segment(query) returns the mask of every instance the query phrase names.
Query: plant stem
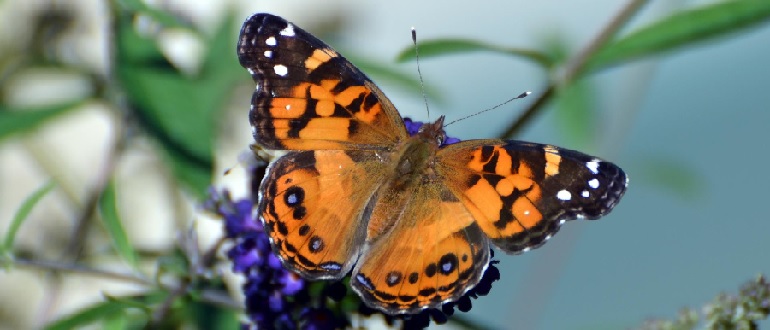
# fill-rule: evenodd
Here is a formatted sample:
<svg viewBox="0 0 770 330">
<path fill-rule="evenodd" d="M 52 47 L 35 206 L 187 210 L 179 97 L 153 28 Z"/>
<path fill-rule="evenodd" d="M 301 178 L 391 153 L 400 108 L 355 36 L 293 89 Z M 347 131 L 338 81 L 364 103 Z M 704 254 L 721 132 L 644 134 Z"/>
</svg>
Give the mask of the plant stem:
<svg viewBox="0 0 770 330">
<path fill-rule="evenodd" d="M 501 136 L 504 137 L 510 137 L 517 133 L 532 120 L 535 114 L 539 113 L 555 94 L 556 90 L 572 83 L 582 72 L 591 56 L 597 52 L 605 43 L 617 34 L 617 33 L 642 6 L 646 4 L 649 0 L 631 0 L 625 5 L 601 31 L 597 36 L 590 41 L 588 45 L 575 55 L 566 65 L 563 72 L 559 78 L 552 79 L 550 83 L 534 102 L 509 126 Z"/>
<path fill-rule="evenodd" d="M 42 270 L 49 272 L 63 272 L 80 274 L 115 280 L 124 282 L 128 282 L 149 287 L 158 287 L 173 292 L 186 291 L 187 283 L 175 284 L 165 284 L 156 282 L 141 275 L 116 272 L 92 268 L 84 266 L 54 261 L 49 261 L 19 258 L 16 258 L 11 261 L 13 265 L 22 268 Z M 241 305 L 235 301 L 227 294 L 217 290 L 203 289 L 197 293 L 198 300 L 231 309 L 242 309 Z"/>
</svg>

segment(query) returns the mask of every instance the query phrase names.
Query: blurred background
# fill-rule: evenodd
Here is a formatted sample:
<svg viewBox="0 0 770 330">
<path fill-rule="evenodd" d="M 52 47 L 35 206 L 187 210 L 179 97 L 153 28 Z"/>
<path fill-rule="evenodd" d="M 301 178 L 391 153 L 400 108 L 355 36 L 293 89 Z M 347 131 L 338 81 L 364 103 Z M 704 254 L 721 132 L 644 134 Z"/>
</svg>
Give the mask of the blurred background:
<svg viewBox="0 0 770 330">
<path fill-rule="evenodd" d="M 609 0 L 557 2 L 507 1 L 333 1 L 146 1 L 151 7 L 181 18 L 200 34 L 134 16 L 127 21 L 142 35 L 154 40 L 173 66 L 199 88 L 186 90 L 162 77 L 141 76 L 127 68 L 149 50 L 121 45 L 120 5 L 98 0 L 42 1 L 0 0 L 0 102 L 3 111 L 46 110 L 61 112 L 17 129 L 0 126 L 0 234 L 4 235 L 26 197 L 52 180 L 56 186 L 34 207 L 15 237 L 14 255 L 30 259 L 72 261 L 102 269 L 129 270 L 124 259 L 115 254 L 106 228 L 91 219 L 102 192 L 114 189 L 117 209 L 129 240 L 138 253 L 138 269 L 152 269 L 158 258 L 177 246 L 178 236 L 196 218 L 202 250 L 221 238 L 221 223 L 199 217 L 196 210 L 210 181 L 224 182 L 237 194 L 245 193 L 248 183 L 236 174 L 223 179 L 224 170 L 238 165 L 238 156 L 252 141 L 247 115 L 254 84 L 237 63 L 235 44 L 240 23 L 253 12 L 269 12 L 281 16 L 323 39 L 371 75 L 405 117 L 428 120 L 413 61 L 396 64 L 397 54 L 411 50 L 410 27 L 417 28 L 418 41 L 452 37 L 474 40 L 505 47 L 541 50 L 561 59 L 571 58 L 606 26 L 626 2 Z M 527 329 L 632 329 L 651 317 L 674 318 L 681 307 L 699 308 L 721 292 L 735 292 L 742 283 L 770 270 L 770 222 L 765 208 L 769 195 L 770 130 L 770 25 L 761 24 L 708 41 L 604 70 L 580 80 L 572 91 L 543 109 L 512 138 L 582 150 L 617 163 L 631 176 L 627 195 L 611 214 L 596 222 L 571 222 L 544 247 L 519 256 L 496 255 L 502 277 L 487 296 L 475 301 L 466 318 L 482 327 Z M 448 134 L 463 139 L 498 137 L 531 104 L 560 71 L 548 71 L 525 58 L 490 52 L 472 52 L 420 59 L 432 116 L 445 115 L 449 121 L 492 107 L 526 90 L 532 96 L 449 126 Z M 0 273 L 0 329 L 35 328 L 112 295 L 142 292 L 143 286 L 118 280 L 14 266 Z M 679 10 L 710 3 L 706 1 L 649 1 L 620 32 L 627 33 Z M 119 110 L 127 102 L 148 108 L 180 91 L 218 91 L 208 99 L 192 95 L 185 103 L 164 103 L 168 112 L 133 114 Z M 164 149 L 169 145 L 183 146 L 182 155 Z M 113 58 L 122 58 L 126 67 L 114 67 Z M 192 170 L 209 169 L 210 178 Z M 210 107 L 199 111 L 201 101 Z"/>
</svg>

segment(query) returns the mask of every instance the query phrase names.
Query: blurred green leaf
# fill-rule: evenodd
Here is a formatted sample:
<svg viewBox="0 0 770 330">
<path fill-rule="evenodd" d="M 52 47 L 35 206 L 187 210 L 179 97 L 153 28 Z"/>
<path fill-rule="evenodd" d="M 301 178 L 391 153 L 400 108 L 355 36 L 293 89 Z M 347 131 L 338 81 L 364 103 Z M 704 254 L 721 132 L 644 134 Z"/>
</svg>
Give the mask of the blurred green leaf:
<svg viewBox="0 0 770 330">
<path fill-rule="evenodd" d="M 137 0 L 120 0 L 116 2 L 123 7 L 122 8 L 134 14 L 138 14 L 145 15 L 151 18 L 156 22 L 166 27 L 175 27 L 189 29 L 193 29 L 192 25 L 179 19 L 179 18 L 170 14 L 166 11 L 156 9 L 147 5 L 145 1 Z"/>
<path fill-rule="evenodd" d="M 139 322 L 144 323 L 149 319 L 149 313 L 150 307 L 161 302 L 169 296 L 167 292 L 155 290 L 140 295 L 123 297 L 118 298 L 107 296 L 104 301 L 96 303 L 88 307 L 74 313 L 66 316 L 46 326 L 46 330 L 57 330 L 80 329 L 97 321 L 114 319 L 128 316 L 127 311 L 132 310 L 141 311 L 135 315 L 131 315 L 130 323 L 135 324 Z"/>
<path fill-rule="evenodd" d="M 589 146 L 594 140 L 599 119 L 597 115 L 597 90 L 588 79 L 580 79 L 570 84 L 558 86 L 555 93 L 554 104 L 556 116 L 554 116 L 555 124 L 559 131 L 566 138 L 571 141 L 571 145 L 576 148 L 584 148 Z M 562 34 L 552 34 L 543 39 L 541 47 L 547 55 L 558 63 L 565 62 L 571 53 L 567 42 Z"/>
<path fill-rule="evenodd" d="M 228 309 L 217 307 L 211 304 L 204 303 L 193 301 L 191 301 L 184 305 L 183 315 L 184 319 L 202 329 L 237 329 L 241 328 L 239 318 L 236 311 Z"/>
<path fill-rule="evenodd" d="M 236 39 L 230 28 L 233 20 L 225 20 L 215 36 L 207 40 L 208 53 L 198 76 L 190 77 L 177 70 L 158 50 L 155 41 L 138 35 L 125 16 L 119 24 L 119 35 L 123 40 L 117 42 L 118 52 L 117 71 L 130 103 L 145 130 L 157 139 L 163 147 L 168 165 L 172 168 L 176 178 L 193 190 L 198 196 L 202 196 L 210 183 L 213 164 L 213 140 L 217 111 L 222 108 L 237 81 L 244 79 L 243 71 L 239 70 L 232 51 L 234 47 L 225 47 L 223 39 L 231 41 Z"/>
<path fill-rule="evenodd" d="M 698 173 L 694 171 L 692 166 L 684 163 L 674 157 L 666 158 L 654 155 L 647 155 L 638 160 L 641 165 L 641 169 L 635 172 L 638 177 L 640 182 L 645 182 L 659 187 L 672 192 L 684 199 L 694 199 L 702 196 L 705 190 L 704 183 L 706 180 Z"/>
<path fill-rule="evenodd" d="M 503 54 L 504 55 L 522 58 L 533 62 L 544 68 L 551 68 L 556 62 L 546 54 L 536 50 L 504 47 L 490 44 L 475 40 L 466 39 L 447 38 L 443 39 L 422 40 L 418 42 L 419 57 L 424 58 L 483 51 Z M 408 47 L 400 52 L 397 57 L 397 62 L 405 62 L 414 59 L 416 55 L 413 47 Z"/>
<path fill-rule="evenodd" d="M 107 330 L 121 330 L 130 329 L 130 323 L 128 317 L 123 313 L 118 314 L 110 316 L 105 318 L 102 325 L 102 329 Z"/>
<path fill-rule="evenodd" d="M 116 191 L 114 183 L 110 182 L 105 189 L 99 201 L 99 208 L 101 212 L 101 217 L 108 233 L 112 239 L 112 241 L 119 255 L 131 265 L 137 268 L 138 257 L 126 234 L 117 210 L 116 195 Z"/>
<path fill-rule="evenodd" d="M 40 200 L 46 195 L 55 187 L 55 183 L 52 181 L 49 182 L 37 189 L 25 199 L 20 207 L 17 211 L 12 220 L 7 231 L 2 247 L 0 247 L 0 254 L 8 252 L 13 248 L 15 237 L 23 222 L 28 216 Z"/>
<path fill-rule="evenodd" d="M 60 330 L 79 329 L 96 322 L 102 320 L 119 317 L 129 308 L 136 308 L 135 304 L 131 304 L 126 302 L 114 300 L 106 300 L 74 313 L 56 321 L 45 328 L 48 330 Z"/>
<path fill-rule="evenodd" d="M 554 102 L 556 114 L 555 119 L 557 127 L 560 133 L 571 142 L 574 147 L 581 148 L 588 146 L 594 141 L 598 118 L 596 111 L 597 107 L 596 97 L 597 93 L 596 89 L 591 82 L 586 79 L 581 80 L 562 88 L 557 91 Z"/>
<path fill-rule="evenodd" d="M 236 21 L 233 13 L 229 13 L 222 21 L 212 36 L 206 38 L 207 52 L 204 56 L 201 72 L 201 76 L 221 78 L 228 82 L 225 90 L 230 90 L 233 83 L 246 79 L 250 76 L 244 68 L 238 63 L 237 56 L 235 52 L 235 42 L 238 37 L 235 33 L 235 29 Z"/>
<path fill-rule="evenodd" d="M 205 88 L 205 83 L 184 77 L 180 74 L 167 72 L 144 67 L 124 67 L 121 74 L 124 86 L 129 95 L 131 101 L 135 106 L 148 130 L 165 144 L 167 148 L 177 149 L 181 152 L 204 161 L 210 162 L 212 158 L 214 123 L 213 112 L 222 105 L 214 103 L 212 93 L 222 91 L 212 91 Z"/>
<path fill-rule="evenodd" d="M 76 108 L 84 102 L 78 101 L 30 109 L 13 109 L 0 105 L 0 140 L 6 138 L 11 135 L 28 131 L 35 128 L 44 123 L 48 120 L 65 113 Z"/>
<path fill-rule="evenodd" d="M 623 63 L 628 61 L 669 51 L 677 50 L 730 33 L 756 26 L 770 20 L 770 1 L 764 0 L 734 0 L 709 5 L 681 12 L 661 20 L 608 44 L 592 56 L 588 63 L 586 72 L 592 71 Z"/>
</svg>

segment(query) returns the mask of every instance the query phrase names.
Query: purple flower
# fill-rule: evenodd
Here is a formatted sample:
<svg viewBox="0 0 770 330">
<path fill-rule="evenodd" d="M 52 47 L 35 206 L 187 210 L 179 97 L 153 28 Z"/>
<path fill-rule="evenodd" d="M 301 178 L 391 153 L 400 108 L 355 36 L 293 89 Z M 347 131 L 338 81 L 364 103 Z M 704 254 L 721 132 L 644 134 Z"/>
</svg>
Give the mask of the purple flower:
<svg viewBox="0 0 770 330">
<path fill-rule="evenodd" d="M 406 129 L 409 135 L 412 136 L 418 133 L 420 129 L 425 123 L 418 121 L 414 121 L 407 117 L 404 117 L 404 122 Z M 443 146 L 456 143 L 461 141 L 460 139 L 452 137 L 447 137 L 443 142 L 441 146 Z"/>
</svg>

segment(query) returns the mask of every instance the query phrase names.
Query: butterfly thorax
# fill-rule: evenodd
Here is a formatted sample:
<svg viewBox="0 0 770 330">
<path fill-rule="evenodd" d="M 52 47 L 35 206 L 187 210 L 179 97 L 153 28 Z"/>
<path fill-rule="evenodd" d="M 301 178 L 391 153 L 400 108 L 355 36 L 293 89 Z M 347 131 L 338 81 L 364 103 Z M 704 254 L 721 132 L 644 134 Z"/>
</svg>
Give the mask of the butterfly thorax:
<svg viewBox="0 0 770 330">
<path fill-rule="evenodd" d="M 418 133 L 406 140 L 400 148 L 403 152 L 398 155 L 397 165 L 395 169 L 396 181 L 394 187 L 397 189 L 406 189 L 412 184 L 425 184 L 437 179 L 433 166 L 435 162 L 435 155 L 445 138 L 445 133 L 443 129 L 443 125 L 444 117 L 442 116 L 436 122 L 422 126 Z"/>
</svg>

